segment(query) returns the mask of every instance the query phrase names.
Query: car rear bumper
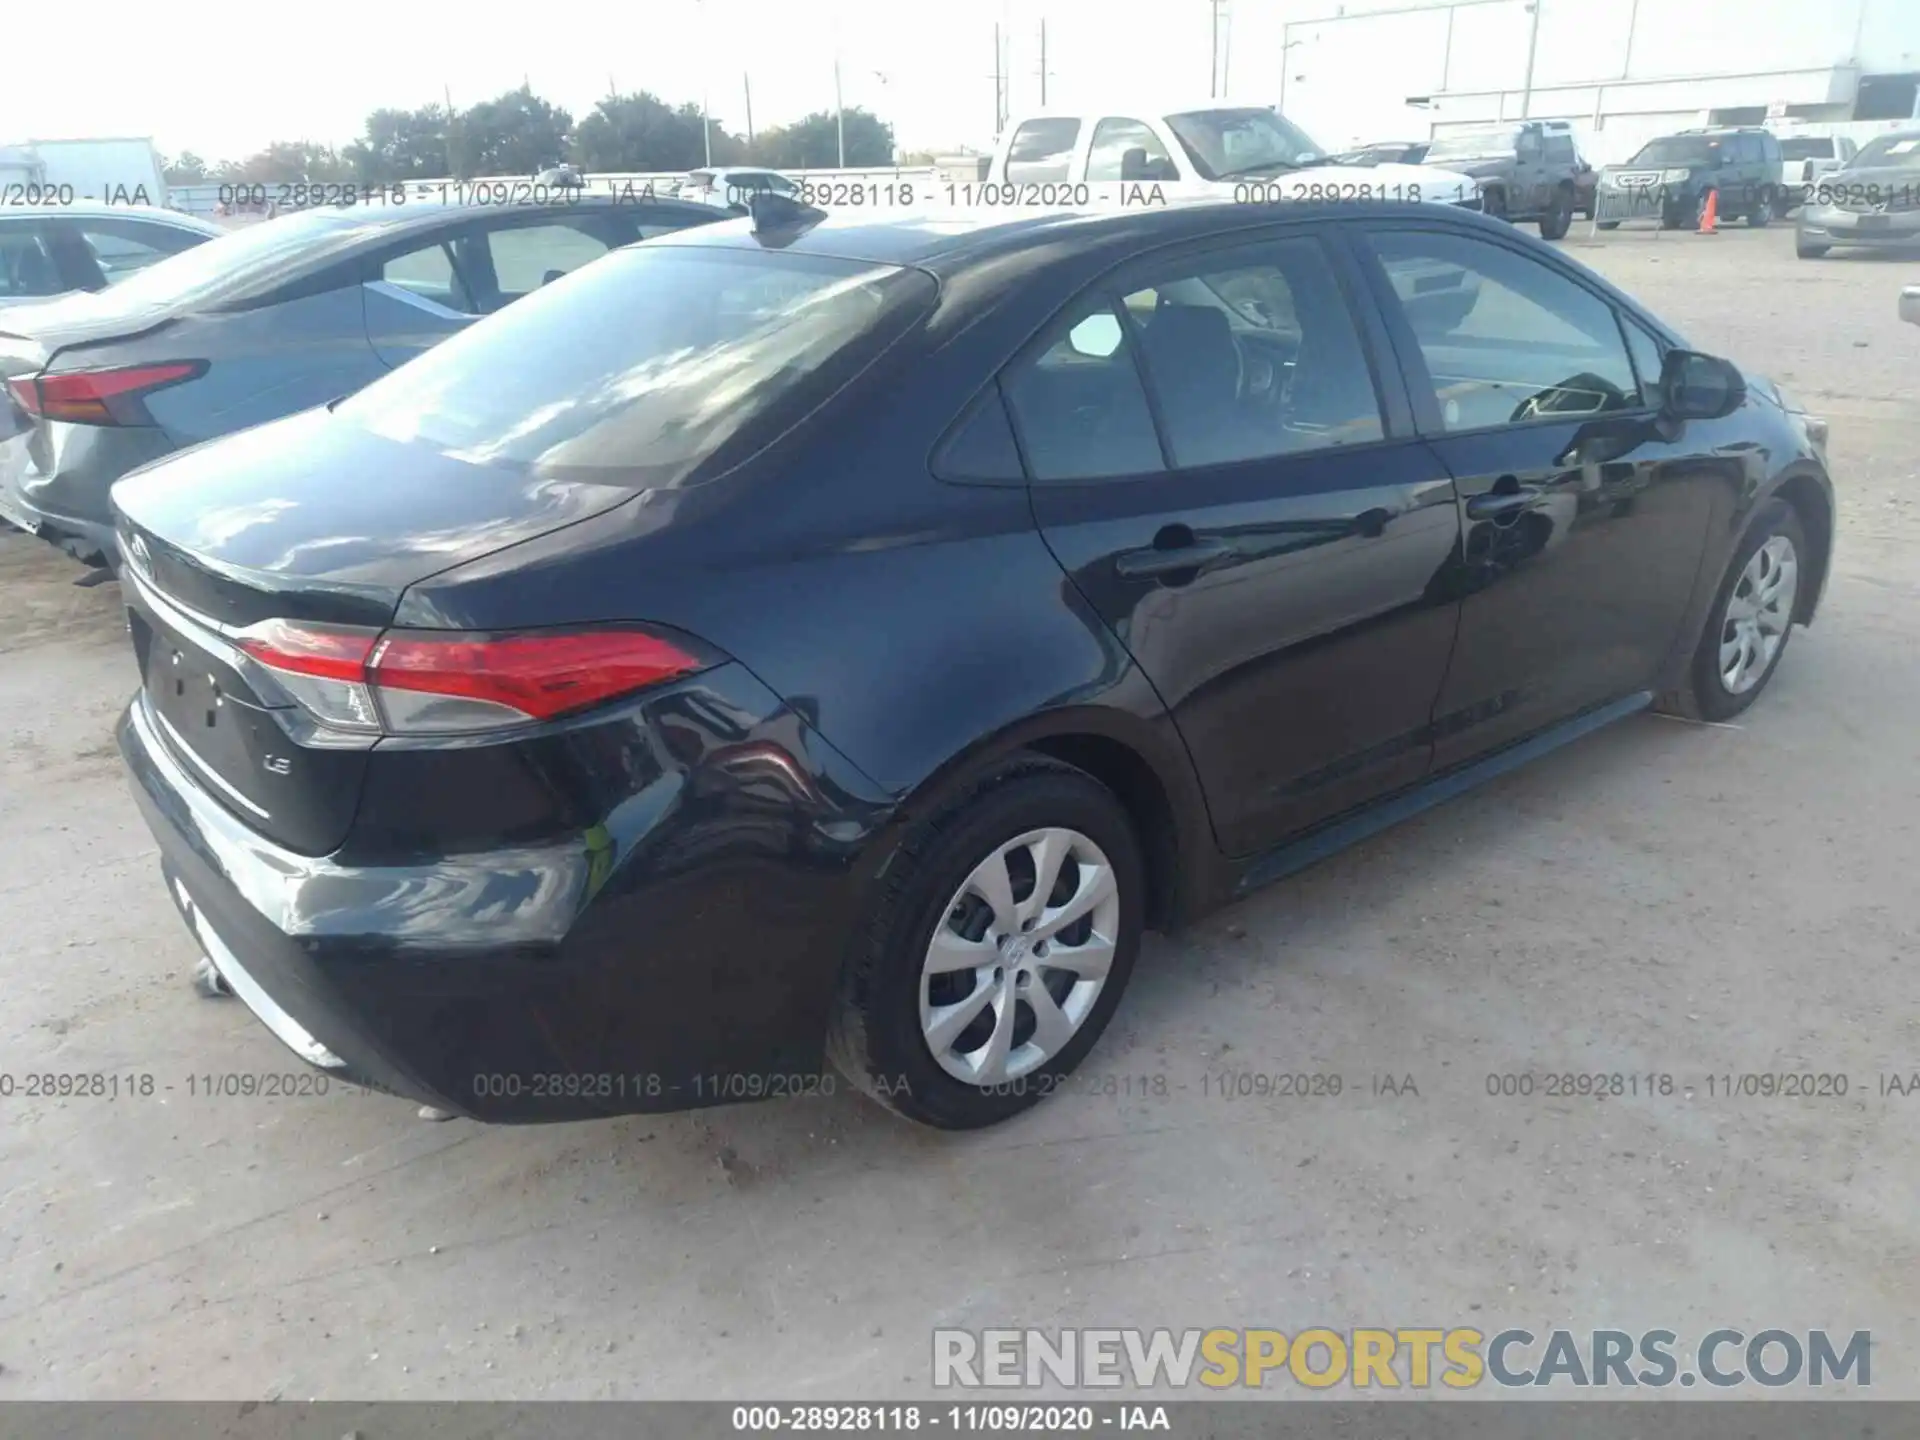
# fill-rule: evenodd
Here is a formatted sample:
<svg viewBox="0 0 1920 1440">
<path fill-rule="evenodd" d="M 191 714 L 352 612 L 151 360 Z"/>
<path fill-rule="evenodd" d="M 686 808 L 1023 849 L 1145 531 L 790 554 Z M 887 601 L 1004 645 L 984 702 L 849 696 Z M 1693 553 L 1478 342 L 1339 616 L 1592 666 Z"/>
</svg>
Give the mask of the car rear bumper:
<svg viewBox="0 0 1920 1440">
<path fill-rule="evenodd" d="M 300 1057 L 338 1079 L 381 1088 L 481 1120 L 507 1122 L 566 1120 L 639 1111 L 663 1111 L 831 1088 L 821 1075 L 826 1017 L 870 839 L 887 812 L 878 793 L 740 666 L 725 665 L 646 703 L 628 731 L 671 735 L 669 763 L 585 833 L 565 841 L 379 864 L 294 854 L 256 835 L 194 778 L 162 734 L 142 692 L 126 710 L 117 732 L 137 803 L 158 842 L 171 895 L 200 944 L 243 1001 Z M 688 734 L 688 717 L 713 716 L 708 735 Z"/>
<path fill-rule="evenodd" d="M 1809 243 L 1832 245 L 1889 246 L 1920 246 L 1920 209 L 1886 213 L 1861 213 L 1829 207 L 1809 207 L 1803 211 L 1797 230 L 1800 239 Z"/>
<path fill-rule="evenodd" d="M 166 455 L 175 448 L 165 432 L 155 427 L 102 427 L 55 423 L 33 432 L 0 440 L 0 517 L 68 551 L 85 563 L 113 565 L 116 555 L 109 497 L 115 481 L 131 470 Z"/>
</svg>

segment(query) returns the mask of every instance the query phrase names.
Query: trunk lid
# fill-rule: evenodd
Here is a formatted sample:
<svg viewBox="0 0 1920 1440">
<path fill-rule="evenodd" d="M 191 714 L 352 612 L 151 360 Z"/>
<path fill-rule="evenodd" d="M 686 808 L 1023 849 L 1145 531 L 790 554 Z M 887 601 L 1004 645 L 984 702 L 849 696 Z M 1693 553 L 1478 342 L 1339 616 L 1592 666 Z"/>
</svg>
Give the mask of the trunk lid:
<svg viewBox="0 0 1920 1440">
<path fill-rule="evenodd" d="M 321 408 L 178 453 L 117 483 L 113 497 L 130 625 L 147 702 L 168 742 L 214 796 L 266 837 L 303 854 L 326 854 L 342 841 L 353 816 L 372 738 L 323 730 L 235 641 L 240 629 L 273 618 L 380 628 L 389 622 L 404 590 L 419 579 L 612 508 L 636 495 L 631 487 L 555 480 L 474 464 L 427 447 L 379 437 Z"/>
</svg>

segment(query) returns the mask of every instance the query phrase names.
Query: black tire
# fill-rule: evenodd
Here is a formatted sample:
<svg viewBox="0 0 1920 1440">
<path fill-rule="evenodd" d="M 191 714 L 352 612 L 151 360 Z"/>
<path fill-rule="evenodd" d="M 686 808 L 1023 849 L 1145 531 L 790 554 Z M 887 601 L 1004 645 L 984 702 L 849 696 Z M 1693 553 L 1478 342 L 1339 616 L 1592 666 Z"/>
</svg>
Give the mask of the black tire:
<svg viewBox="0 0 1920 1440">
<path fill-rule="evenodd" d="M 1538 221 L 1538 232 L 1543 240 L 1557 241 L 1565 237 L 1571 227 L 1574 205 L 1574 197 L 1570 190 L 1559 189 L 1550 197 L 1547 211 Z"/>
<path fill-rule="evenodd" d="M 845 963 L 827 1041 L 829 1059 L 855 1086 L 901 1116 L 943 1129 L 972 1129 L 1004 1121 L 1034 1105 L 1079 1065 L 1103 1033 L 1127 985 L 1144 929 L 1145 863 L 1130 817 L 1112 793 L 1084 772 L 1035 755 L 997 769 L 911 829 L 887 865 Z M 968 1084 L 940 1067 L 922 1031 L 920 1013 L 922 965 L 936 927 L 947 924 L 953 899 L 982 858 L 1027 831 L 1050 826 L 1072 828 L 1097 844 L 1112 866 L 1119 899 L 1119 920 L 1106 981 L 1077 1030 L 1059 1052 L 1015 1081 L 989 1088 Z"/>
<path fill-rule="evenodd" d="M 1825 257 L 1829 253 L 1830 246 L 1822 244 L 1811 244 L 1796 238 L 1795 254 L 1799 259 L 1817 259 Z"/>
<path fill-rule="evenodd" d="M 1597 222 L 1597 228 L 1602 231 L 1615 231 L 1619 229 L 1621 222 L 1617 221 L 1606 221 L 1602 222 Z"/>
<path fill-rule="evenodd" d="M 1735 694 L 1724 683 L 1719 664 L 1719 652 L 1728 627 L 1727 609 L 1742 581 L 1746 567 L 1757 551 L 1777 535 L 1791 543 L 1802 583 L 1811 578 L 1811 555 L 1798 513 L 1782 499 L 1769 502 L 1755 518 L 1729 562 L 1690 665 L 1686 682 L 1682 690 L 1661 697 L 1657 706 L 1665 712 L 1699 720 L 1724 721 L 1746 710 L 1764 691 L 1788 649 L 1793 625 L 1789 623 L 1764 671 L 1750 688 Z"/>
</svg>

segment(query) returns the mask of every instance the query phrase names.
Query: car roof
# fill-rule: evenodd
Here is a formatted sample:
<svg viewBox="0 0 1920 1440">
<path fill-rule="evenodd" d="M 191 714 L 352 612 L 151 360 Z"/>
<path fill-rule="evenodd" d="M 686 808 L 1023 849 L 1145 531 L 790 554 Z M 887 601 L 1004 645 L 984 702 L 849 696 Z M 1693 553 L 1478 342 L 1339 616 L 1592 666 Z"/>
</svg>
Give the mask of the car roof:
<svg viewBox="0 0 1920 1440">
<path fill-rule="evenodd" d="M 95 218 L 106 217 L 132 219 L 167 225 L 213 236 L 226 233 L 225 229 L 214 222 L 185 212 L 158 206 L 116 204 L 76 198 L 72 203 L 55 206 L 43 206 L 0 204 L 0 220 L 73 217 Z"/>
<path fill-rule="evenodd" d="M 659 193 L 636 195 L 576 190 L 568 186 L 565 199 L 526 200 L 497 203 L 479 203 L 448 195 L 411 196 L 399 203 L 376 202 L 302 208 L 284 213 L 275 220 L 319 213 L 336 217 L 344 223 L 384 225 L 397 230 L 428 227 L 454 218 L 467 219 L 491 215 L 568 214 L 584 209 L 612 209 L 639 204 L 684 212 L 690 221 L 710 219 L 712 208 Z M 500 182 L 509 186 L 526 182 Z"/>
<path fill-rule="evenodd" d="M 1278 222 L 1353 218 L 1354 203 L 1293 201 L 1267 208 L 1206 197 L 1169 197 L 1166 202 L 1127 209 L 1091 211 L 1044 208 L 836 212 L 794 236 L 757 236 L 746 218 L 677 232 L 645 242 L 650 246 L 708 246 L 782 251 L 920 268 L 939 274 L 953 274 L 1007 253 L 1035 248 L 1044 241 L 1067 240 L 1092 247 L 1145 248 Z M 1365 206 L 1367 213 L 1383 218 L 1430 217 L 1439 212 L 1498 230 L 1511 228 L 1457 208 L 1416 202 L 1381 202 Z"/>
<path fill-rule="evenodd" d="M 1069 120 L 1115 117 L 1163 117 L 1211 111 L 1231 112 L 1274 111 L 1275 106 L 1249 101 L 1243 102 L 1217 98 L 1199 100 L 1189 103 L 1141 102 L 1137 96 L 1111 103 L 1100 103 L 1076 106 L 1054 106 L 1017 113 L 1008 120 L 1005 133 L 1029 121 L 1050 119 Z"/>
</svg>

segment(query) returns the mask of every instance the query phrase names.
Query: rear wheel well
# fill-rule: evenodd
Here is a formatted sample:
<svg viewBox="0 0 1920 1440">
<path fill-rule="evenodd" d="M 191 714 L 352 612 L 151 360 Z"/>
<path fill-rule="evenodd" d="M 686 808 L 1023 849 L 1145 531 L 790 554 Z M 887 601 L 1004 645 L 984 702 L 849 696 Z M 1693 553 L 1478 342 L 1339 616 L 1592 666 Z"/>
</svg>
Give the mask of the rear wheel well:
<svg viewBox="0 0 1920 1440">
<path fill-rule="evenodd" d="M 1785 481 L 1776 494 L 1794 509 L 1814 553 L 1810 558 L 1813 574 L 1810 583 L 1801 585 L 1797 599 L 1795 619 L 1803 624 L 1810 623 L 1815 597 L 1820 594 L 1830 560 L 1833 534 L 1833 518 L 1827 497 L 1815 481 L 1804 475 Z"/>
<path fill-rule="evenodd" d="M 1133 823 L 1147 867 L 1146 925 L 1153 929 L 1166 929 L 1176 915 L 1180 858 L 1178 834 L 1172 806 L 1164 786 L 1154 769 L 1140 754 L 1121 741 L 1097 734 L 1060 734 L 1029 741 L 1027 749 L 1072 766 L 1094 777 L 1117 797 Z"/>
</svg>

